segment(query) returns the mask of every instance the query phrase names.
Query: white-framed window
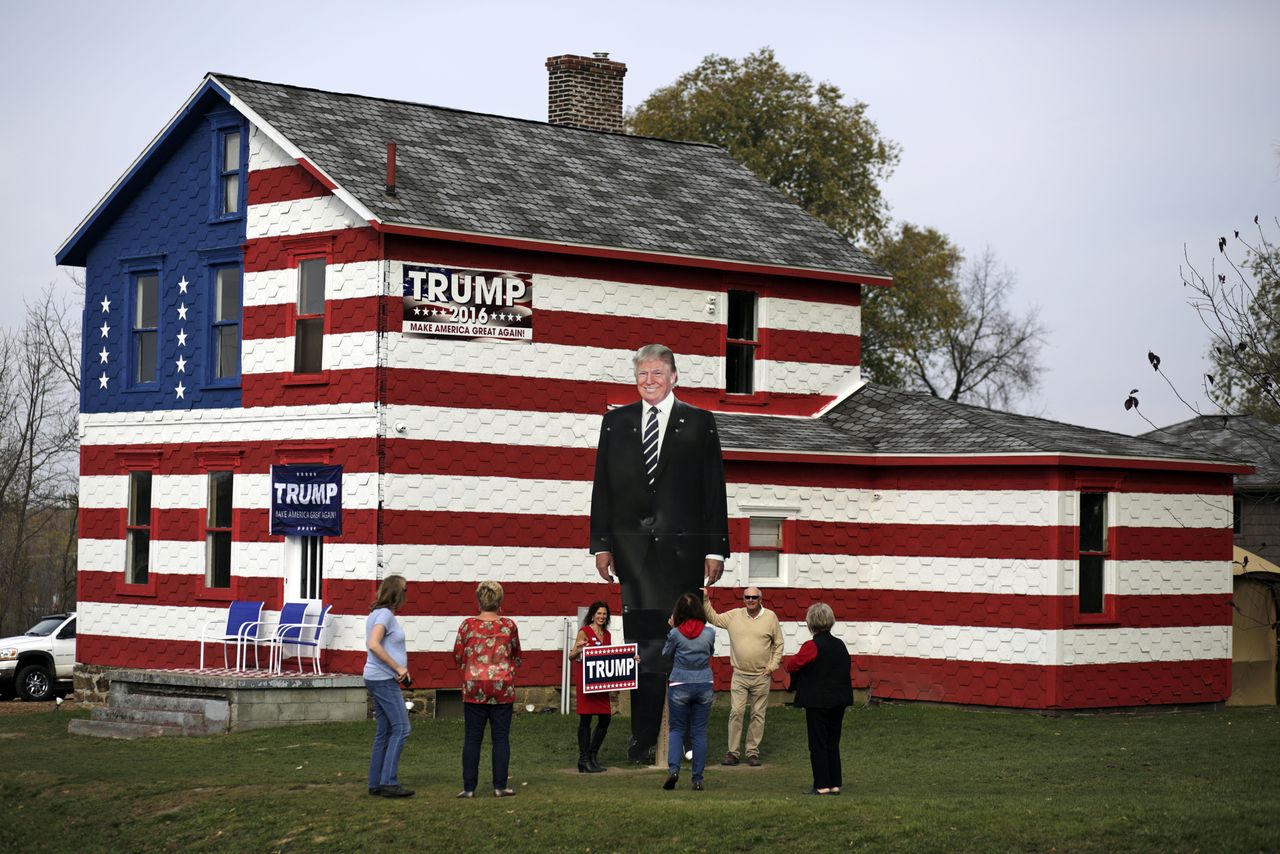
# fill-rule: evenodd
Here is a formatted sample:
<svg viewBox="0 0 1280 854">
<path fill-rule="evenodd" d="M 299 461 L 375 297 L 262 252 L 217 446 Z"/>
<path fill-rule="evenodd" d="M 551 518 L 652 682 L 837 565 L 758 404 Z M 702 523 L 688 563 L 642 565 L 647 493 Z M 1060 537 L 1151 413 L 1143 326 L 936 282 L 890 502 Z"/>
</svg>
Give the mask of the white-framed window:
<svg viewBox="0 0 1280 854">
<path fill-rule="evenodd" d="M 284 561 L 285 571 L 285 596 L 287 600 L 311 599 L 318 600 L 322 599 L 324 571 L 324 542 L 323 537 L 286 536 Z"/>
<path fill-rule="evenodd" d="M 739 527 L 735 536 L 741 539 L 745 532 L 745 547 L 740 550 L 736 582 L 742 585 L 757 584 L 768 586 L 787 586 L 791 572 L 789 549 L 793 540 L 795 521 L 799 515 L 799 508 L 771 504 L 739 503 L 730 512 L 738 520 L 745 520 L 745 531 Z M 734 522 L 740 526 L 744 522 Z"/>
<path fill-rule="evenodd" d="M 747 578 L 749 582 L 771 581 L 776 582 L 782 577 L 783 545 L 783 531 L 784 519 L 780 517 L 762 516 L 754 516 L 749 517 L 748 560 Z"/>
</svg>

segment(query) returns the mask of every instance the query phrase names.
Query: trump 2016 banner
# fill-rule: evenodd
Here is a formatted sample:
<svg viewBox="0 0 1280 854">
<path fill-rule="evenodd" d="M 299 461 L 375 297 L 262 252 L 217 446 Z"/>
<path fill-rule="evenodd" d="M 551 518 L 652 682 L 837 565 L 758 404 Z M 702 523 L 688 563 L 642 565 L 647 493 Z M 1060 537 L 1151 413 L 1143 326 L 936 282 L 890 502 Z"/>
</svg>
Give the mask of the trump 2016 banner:
<svg viewBox="0 0 1280 854">
<path fill-rule="evenodd" d="M 277 535 L 320 536 L 340 536 L 342 532 L 342 465 L 274 465 L 271 470 L 271 533 Z"/>
<path fill-rule="evenodd" d="M 583 682 L 583 690 L 587 693 L 605 692 L 619 690 L 634 690 L 637 686 L 637 644 L 628 644 L 601 646 L 590 646 L 582 648 Z"/>
<path fill-rule="evenodd" d="M 403 312 L 402 334 L 432 337 L 533 341 L 532 275 L 525 273 L 500 272 L 403 263 L 401 276 Z"/>
</svg>

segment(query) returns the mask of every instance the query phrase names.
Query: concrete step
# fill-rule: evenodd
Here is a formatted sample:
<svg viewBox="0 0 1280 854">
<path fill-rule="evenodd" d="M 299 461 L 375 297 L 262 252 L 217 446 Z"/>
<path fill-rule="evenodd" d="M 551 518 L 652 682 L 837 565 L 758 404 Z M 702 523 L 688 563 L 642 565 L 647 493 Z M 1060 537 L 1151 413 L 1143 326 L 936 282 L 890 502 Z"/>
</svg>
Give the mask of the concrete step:
<svg viewBox="0 0 1280 854">
<path fill-rule="evenodd" d="M 178 694 L 154 693 L 139 691 L 118 690 L 111 693 L 109 697 L 109 705 L 114 708 L 142 708 L 208 715 L 220 709 L 225 709 L 229 702 L 223 697 L 206 697 L 186 696 Z"/>
<path fill-rule="evenodd" d="M 181 728 L 169 725 L 136 723 L 123 721 L 84 719 L 75 719 L 70 722 L 69 733 L 98 737 L 126 739 L 161 736 L 180 736 L 184 734 Z"/>
<path fill-rule="evenodd" d="M 93 710 L 91 714 L 91 720 L 177 727 L 185 734 L 207 734 L 210 730 L 210 723 L 201 711 L 178 711 L 161 708 L 129 707 L 107 707 Z M 226 725 L 220 725 L 212 731 L 224 730 Z"/>
</svg>

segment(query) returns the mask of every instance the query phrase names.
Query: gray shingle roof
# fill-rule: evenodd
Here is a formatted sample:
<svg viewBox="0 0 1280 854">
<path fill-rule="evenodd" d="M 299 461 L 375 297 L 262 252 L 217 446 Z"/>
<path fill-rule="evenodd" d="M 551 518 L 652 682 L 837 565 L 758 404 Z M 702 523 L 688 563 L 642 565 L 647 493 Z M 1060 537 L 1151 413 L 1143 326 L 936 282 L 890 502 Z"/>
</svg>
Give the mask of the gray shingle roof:
<svg viewBox="0 0 1280 854">
<path fill-rule="evenodd" d="M 888 275 L 850 242 L 794 205 L 717 147 L 598 132 L 424 105 L 261 82 L 218 74 L 214 77 L 385 223 L 574 244 L 881 277 Z M 397 196 L 385 194 L 386 141 L 397 141 Z"/>
<path fill-rule="evenodd" d="M 1144 437 L 1135 437 L 943 400 L 921 392 L 907 392 L 868 383 L 817 420 L 754 415 L 722 414 L 716 416 L 725 449 L 807 453 L 913 455 L 1011 454 L 1062 454 L 1231 463 L 1239 458 L 1200 446 L 1193 449 Z"/>
<path fill-rule="evenodd" d="M 1254 474 L 1236 476 L 1236 490 L 1243 492 L 1269 492 L 1280 490 L 1280 425 L 1270 424 L 1254 416 L 1232 415 L 1228 416 L 1200 416 L 1143 434 L 1146 437 L 1180 445 L 1195 453 L 1210 452 L 1254 465 L 1258 469 Z"/>
</svg>

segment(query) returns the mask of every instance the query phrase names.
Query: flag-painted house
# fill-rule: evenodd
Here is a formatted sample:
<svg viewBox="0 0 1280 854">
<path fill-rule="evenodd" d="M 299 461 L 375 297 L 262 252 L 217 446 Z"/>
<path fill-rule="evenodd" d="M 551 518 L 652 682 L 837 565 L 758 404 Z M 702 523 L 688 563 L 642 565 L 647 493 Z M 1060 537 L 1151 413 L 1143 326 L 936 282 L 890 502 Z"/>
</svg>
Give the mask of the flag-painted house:
<svg viewBox="0 0 1280 854">
<path fill-rule="evenodd" d="M 748 582 L 763 586 L 794 651 L 805 637 L 804 610 L 817 599 L 832 604 L 861 682 L 881 697 L 1044 709 L 1219 702 L 1230 693 L 1232 462 L 1168 445 L 958 404 L 866 384 L 859 375 L 862 288 L 890 285 L 888 274 L 714 147 L 626 136 L 620 132 L 623 65 L 604 56 L 551 58 L 550 124 L 211 74 L 58 251 L 58 263 L 86 267 L 80 481 L 79 662 L 90 667 L 189 667 L 197 663 L 199 628 L 234 599 L 324 598 L 338 614 L 325 668 L 357 674 L 364 660 L 363 621 L 378 578 L 400 572 L 410 581 L 404 618 L 416 680 L 427 687 L 457 688 L 450 644 L 480 579 L 499 579 L 527 650 L 520 685 L 559 685 L 563 619 L 602 595 L 618 607 L 618 590 L 599 583 L 585 546 L 598 424 L 609 406 L 634 400 L 629 354 L 657 340 L 678 352 L 681 398 L 717 412 L 726 457 L 733 551 L 719 597 L 728 604 Z M 340 535 L 272 523 L 281 474 L 311 465 L 340 469 Z M 725 641 L 716 678 L 729 675 Z"/>
</svg>

